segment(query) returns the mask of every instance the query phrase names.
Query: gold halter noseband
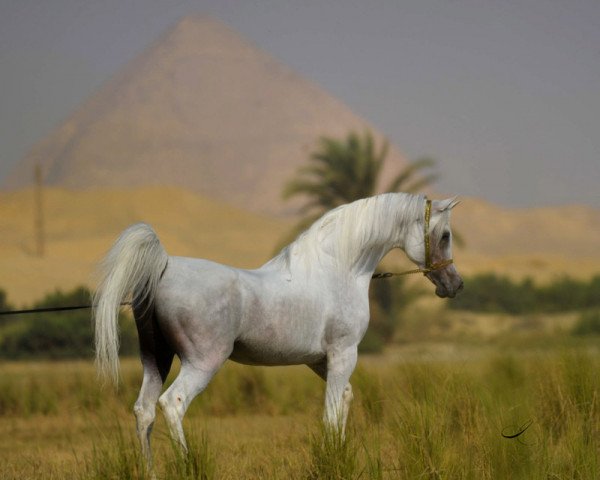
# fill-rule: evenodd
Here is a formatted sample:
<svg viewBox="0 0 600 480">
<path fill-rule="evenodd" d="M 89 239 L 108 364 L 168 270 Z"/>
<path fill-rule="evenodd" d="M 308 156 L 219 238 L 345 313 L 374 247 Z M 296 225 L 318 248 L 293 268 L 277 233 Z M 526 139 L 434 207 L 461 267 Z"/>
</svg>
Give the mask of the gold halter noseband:
<svg viewBox="0 0 600 480">
<path fill-rule="evenodd" d="M 448 259 L 434 264 L 431 260 L 431 241 L 429 227 L 431 215 L 432 201 L 427 198 L 426 203 L 424 221 L 424 233 L 425 255 L 425 268 L 419 268 L 398 273 L 388 272 L 372 274 L 372 279 L 390 278 L 388 277 L 406 275 L 420 273 L 426 274 L 432 271 L 441 269 L 453 263 L 453 259 Z"/>
</svg>

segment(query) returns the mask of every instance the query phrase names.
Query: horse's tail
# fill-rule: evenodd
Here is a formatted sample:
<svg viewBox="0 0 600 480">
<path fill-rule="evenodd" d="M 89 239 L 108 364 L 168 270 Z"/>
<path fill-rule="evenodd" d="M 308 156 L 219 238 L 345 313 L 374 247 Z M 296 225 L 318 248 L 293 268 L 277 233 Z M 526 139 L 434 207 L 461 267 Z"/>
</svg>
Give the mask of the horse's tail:
<svg viewBox="0 0 600 480">
<path fill-rule="evenodd" d="M 131 226 L 122 233 L 104 259 L 101 265 L 101 281 L 93 299 L 93 315 L 95 331 L 95 343 L 96 365 L 100 375 L 111 379 L 117 384 L 119 373 L 119 363 L 118 354 L 119 346 L 118 315 L 121 302 L 129 296 L 134 305 L 144 304 L 147 308 L 151 308 L 158 283 L 167 264 L 168 256 L 153 229 L 147 224 L 140 223 Z"/>
</svg>

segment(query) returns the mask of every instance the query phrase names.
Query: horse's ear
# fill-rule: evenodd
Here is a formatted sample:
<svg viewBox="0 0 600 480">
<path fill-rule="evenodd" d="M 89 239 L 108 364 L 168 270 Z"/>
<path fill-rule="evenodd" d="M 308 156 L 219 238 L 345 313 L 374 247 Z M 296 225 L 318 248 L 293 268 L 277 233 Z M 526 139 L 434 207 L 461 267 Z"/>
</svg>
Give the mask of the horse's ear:
<svg viewBox="0 0 600 480">
<path fill-rule="evenodd" d="M 461 201 L 458 196 L 454 196 L 451 200 L 451 202 L 447 208 L 449 210 L 453 209 L 454 207 L 458 205 Z"/>
<path fill-rule="evenodd" d="M 437 202 L 436 208 L 439 212 L 443 212 L 449 210 L 450 210 L 460 203 L 460 198 L 459 200 L 458 196 L 454 196 L 454 197 L 443 200 Z"/>
</svg>

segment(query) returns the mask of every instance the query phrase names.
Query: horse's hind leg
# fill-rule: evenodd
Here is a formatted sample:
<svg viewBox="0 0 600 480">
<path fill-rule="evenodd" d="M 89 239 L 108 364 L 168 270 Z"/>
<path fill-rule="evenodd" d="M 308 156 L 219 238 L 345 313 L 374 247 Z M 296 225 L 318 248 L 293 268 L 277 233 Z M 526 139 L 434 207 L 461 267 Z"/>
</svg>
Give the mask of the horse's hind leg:
<svg viewBox="0 0 600 480">
<path fill-rule="evenodd" d="M 134 412 L 136 419 L 136 429 L 141 448 L 142 454 L 146 462 L 148 468 L 152 469 L 152 455 L 150 445 L 150 437 L 155 418 L 156 404 L 161 392 L 164 381 L 168 372 L 168 368 L 164 368 L 166 362 L 163 358 L 163 369 L 158 365 L 155 358 L 146 357 L 142 359 L 144 371 L 142 385 L 137 399 L 134 405 Z M 173 357 L 168 360 L 169 366 Z"/>
<path fill-rule="evenodd" d="M 180 372 L 176 379 L 158 401 L 167 422 L 171 436 L 186 453 L 187 451 L 187 445 L 183 429 L 182 422 L 185 413 L 190 404 L 195 397 L 204 390 L 216 372 L 228 357 L 229 353 L 225 355 L 215 355 L 212 360 L 206 360 L 199 362 L 192 362 L 182 359 L 182 363 Z"/>
<path fill-rule="evenodd" d="M 139 394 L 134 406 L 134 412 L 136 419 L 137 433 L 144 459 L 149 470 L 152 468 L 152 455 L 150 445 L 150 437 L 155 418 L 156 404 L 162 390 L 163 385 L 171 366 L 174 354 L 162 336 L 153 318 L 143 316 L 136 318 L 138 329 L 140 344 L 141 358 L 143 366 L 143 380 Z"/>
</svg>

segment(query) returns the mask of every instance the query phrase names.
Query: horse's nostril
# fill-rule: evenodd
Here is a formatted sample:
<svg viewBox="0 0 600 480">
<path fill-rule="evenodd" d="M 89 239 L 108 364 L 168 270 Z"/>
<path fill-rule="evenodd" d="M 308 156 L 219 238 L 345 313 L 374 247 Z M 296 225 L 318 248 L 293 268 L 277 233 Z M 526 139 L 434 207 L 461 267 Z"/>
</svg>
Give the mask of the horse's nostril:
<svg viewBox="0 0 600 480">
<path fill-rule="evenodd" d="M 457 290 L 458 291 L 459 291 L 463 290 L 464 286 L 464 282 L 461 280 L 460 284 Z"/>
</svg>

